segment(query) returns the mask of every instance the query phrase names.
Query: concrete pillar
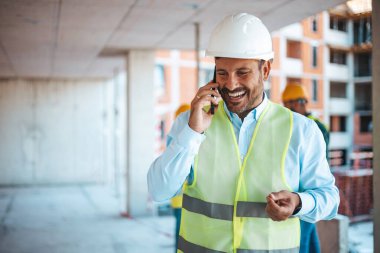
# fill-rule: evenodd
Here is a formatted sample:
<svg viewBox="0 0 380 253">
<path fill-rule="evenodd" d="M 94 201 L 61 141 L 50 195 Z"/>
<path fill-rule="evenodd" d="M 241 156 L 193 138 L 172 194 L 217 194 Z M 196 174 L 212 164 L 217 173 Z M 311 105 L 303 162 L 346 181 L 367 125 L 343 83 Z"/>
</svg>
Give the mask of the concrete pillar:
<svg viewBox="0 0 380 253">
<path fill-rule="evenodd" d="M 380 0 L 372 0 L 372 33 L 373 39 L 372 62 L 372 100 L 373 106 L 372 110 L 373 114 L 373 133 L 374 155 L 374 163 L 373 186 L 374 210 L 374 252 L 379 253 L 380 251 L 380 181 L 380 101 L 379 97 L 380 93 Z"/>
<path fill-rule="evenodd" d="M 154 87 L 153 83 L 154 79 L 154 51 L 150 50 L 133 50 L 128 53 L 127 58 L 127 93 L 126 97 L 127 111 L 126 124 L 127 140 L 126 175 L 126 214 L 134 217 L 147 215 L 151 212 L 147 205 L 148 201 L 148 194 L 146 178 L 147 172 L 152 161 L 154 153 Z"/>
</svg>

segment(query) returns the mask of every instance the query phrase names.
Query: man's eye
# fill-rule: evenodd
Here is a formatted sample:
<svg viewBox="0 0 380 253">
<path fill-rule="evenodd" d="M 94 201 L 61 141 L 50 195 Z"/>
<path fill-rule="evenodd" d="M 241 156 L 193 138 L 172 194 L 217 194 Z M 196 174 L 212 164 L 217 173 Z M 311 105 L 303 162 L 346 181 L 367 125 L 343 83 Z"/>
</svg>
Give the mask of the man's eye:
<svg viewBox="0 0 380 253">
<path fill-rule="evenodd" d="M 239 76 L 244 76 L 248 74 L 248 72 L 238 71 L 237 74 Z"/>
<path fill-rule="evenodd" d="M 224 72 L 218 72 L 217 74 L 220 76 L 226 76 L 226 73 Z"/>
</svg>

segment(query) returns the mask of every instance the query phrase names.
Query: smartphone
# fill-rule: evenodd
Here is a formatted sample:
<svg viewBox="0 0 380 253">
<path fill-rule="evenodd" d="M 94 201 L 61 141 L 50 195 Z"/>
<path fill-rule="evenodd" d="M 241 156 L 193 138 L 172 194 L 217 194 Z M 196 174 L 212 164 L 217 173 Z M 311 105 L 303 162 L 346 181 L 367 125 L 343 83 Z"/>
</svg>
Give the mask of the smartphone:
<svg viewBox="0 0 380 253">
<path fill-rule="evenodd" d="M 210 113 L 213 115 L 215 112 L 215 106 L 212 102 L 210 108 Z M 216 83 L 216 67 L 215 65 L 214 72 L 214 73 L 212 82 L 215 83 Z M 212 95 L 210 96 L 214 97 L 216 96 Z M 212 89 L 214 89 L 213 87 Z"/>
</svg>

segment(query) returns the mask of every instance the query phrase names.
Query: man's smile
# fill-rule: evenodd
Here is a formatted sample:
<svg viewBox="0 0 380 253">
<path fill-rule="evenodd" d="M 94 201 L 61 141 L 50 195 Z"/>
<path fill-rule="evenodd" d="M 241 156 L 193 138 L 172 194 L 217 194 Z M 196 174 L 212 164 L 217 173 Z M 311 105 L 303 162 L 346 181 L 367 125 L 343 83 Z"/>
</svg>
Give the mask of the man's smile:
<svg viewBox="0 0 380 253">
<path fill-rule="evenodd" d="M 240 89 L 232 91 L 230 91 L 227 89 L 222 89 L 222 92 L 227 101 L 235 104 L 241 102 L 247 94 L 247 90 L 245 89 Z"/>
</svg>

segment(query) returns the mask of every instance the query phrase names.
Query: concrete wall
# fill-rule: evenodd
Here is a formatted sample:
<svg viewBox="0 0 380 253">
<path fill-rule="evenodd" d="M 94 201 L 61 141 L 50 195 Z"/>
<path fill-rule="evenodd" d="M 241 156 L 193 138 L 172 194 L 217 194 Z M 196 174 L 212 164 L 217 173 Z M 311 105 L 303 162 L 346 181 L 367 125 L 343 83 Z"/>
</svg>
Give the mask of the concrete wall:
<svg viewBox="0 0 380 253">
<path fill-rule="evenodd" d="M 108 83 L 103 80 L 70 81 L 64 80 L 29 80 L 9 79 L 11 80 L 0 80 L 0 185 L 52 183 L 103 182 L 107 180 L 107 159 L 111 159 L 111 156 L 104 147 L 110 146 L 107 132 L 113 130 L 108 125 L 110 118 L 110 98 L 107 94 L 111 91 Z"/>
</svg>

